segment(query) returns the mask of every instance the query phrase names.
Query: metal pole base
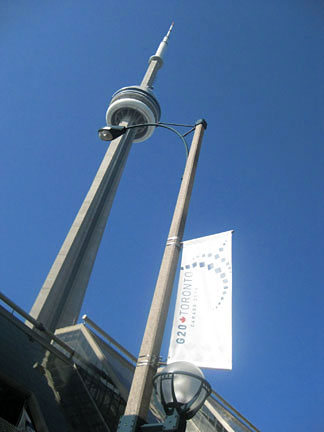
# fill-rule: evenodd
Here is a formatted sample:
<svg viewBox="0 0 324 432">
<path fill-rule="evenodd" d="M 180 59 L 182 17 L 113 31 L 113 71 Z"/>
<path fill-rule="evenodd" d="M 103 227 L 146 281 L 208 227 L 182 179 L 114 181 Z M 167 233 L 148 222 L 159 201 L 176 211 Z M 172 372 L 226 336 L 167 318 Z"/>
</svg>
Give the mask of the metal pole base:
<svg viewBox="0 0 324 432">
<path fill-rule="evenodd" d="M 176 411 L 171 415 L 166 417 L 165 421 L 164 422 L 162 431 L 167 432 L 185 432 L 186 428 L 186 421 L 184 418 L 180 417 L 178 413 Z"/>
<path fill-rule="evenodd" d="M 142 424 L 144 423 L 138 416 L 134 415 L 122 416 L 120 420 L 117 432 L 185 432 L 186 428 L 186 421 L 184 418 L 180 417 L 178 413 L 175 412 L 171 415 L 166 417 L 164 423 L 148 424 Z"/>
</svg>

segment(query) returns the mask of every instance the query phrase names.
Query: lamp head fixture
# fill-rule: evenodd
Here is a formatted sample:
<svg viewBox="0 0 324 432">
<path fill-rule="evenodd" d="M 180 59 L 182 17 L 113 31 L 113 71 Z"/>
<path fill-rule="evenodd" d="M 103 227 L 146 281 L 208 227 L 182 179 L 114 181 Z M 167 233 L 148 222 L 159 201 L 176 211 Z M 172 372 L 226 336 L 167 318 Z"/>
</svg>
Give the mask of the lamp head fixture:
<svg viewBox="0 0 324 432">
<path fill-rule="evenodd" d="M 171 415 L 176 411 L 180 417 L 187 420 L 193 417 L 202 406 L 211 392 L 211 386 L 204 378 L 202 371 L 197 367 L 189 362 L 179 361 L 168 365 L 154 377 L 153 384 L 159 400 L 160 400 L 167 416 Z"/>
<path fill-rule="evenodd" d="M 126 127 L 122 126 L 114 125 L 107 125 L 98 130 L 98 134 L 100 139 L 104 141 L 111 141 L 117 138 L 122 135 L 126 132 Z"/>
</svg>

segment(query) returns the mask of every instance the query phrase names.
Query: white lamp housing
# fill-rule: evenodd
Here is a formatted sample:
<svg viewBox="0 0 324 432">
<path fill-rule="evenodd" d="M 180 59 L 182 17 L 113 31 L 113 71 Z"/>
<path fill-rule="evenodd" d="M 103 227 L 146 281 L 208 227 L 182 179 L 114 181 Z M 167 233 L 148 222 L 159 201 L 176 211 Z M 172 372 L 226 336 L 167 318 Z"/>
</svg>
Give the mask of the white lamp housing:
<svg viewBox="0 0 324 432">
<path fill-rule="evenodd" d="M 179 361 L 168 365 L 154 377 L 154 385 L 157 395 L 160 400 L 167 415 L 171 415 L 176 410 L 180 416 L 189 419 L 193 417 L 201 407 L 211 392 L 211 388 L 209 384 L 204 378 L 202 371 L 194 365 L 188 362 Z"/>
</svg>

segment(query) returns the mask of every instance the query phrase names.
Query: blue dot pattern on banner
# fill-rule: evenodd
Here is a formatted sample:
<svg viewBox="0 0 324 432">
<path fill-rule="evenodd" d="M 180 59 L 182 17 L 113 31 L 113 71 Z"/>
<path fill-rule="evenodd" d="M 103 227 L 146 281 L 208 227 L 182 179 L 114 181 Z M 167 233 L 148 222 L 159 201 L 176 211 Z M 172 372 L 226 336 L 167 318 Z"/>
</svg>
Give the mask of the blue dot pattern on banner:
<svg viewBox="0 0 324 432">
<path fill-rule="evenodd" d="M 213 252 L 204 253 L 204 254 L 195 256 L 193 263 L 181 266 L 181 270 L 200 269 L 210 271 L 214 271 L 215 275 L 221 279 L 223 285 L 221 291 L 218 296 L 215 306 L 215 310 L 216 309 L 220 308 L 225 298 L 228 291 L 229 285 L 229 279 L 228 275 L 230 275 L 232 270 L 229 261 L 226 261 L 224 254 L 224 247 L 226 247 L 228 242 L 229 241 L 225 240 L 222 247 L 218 249 L 217 253 Z"/>
</svg>

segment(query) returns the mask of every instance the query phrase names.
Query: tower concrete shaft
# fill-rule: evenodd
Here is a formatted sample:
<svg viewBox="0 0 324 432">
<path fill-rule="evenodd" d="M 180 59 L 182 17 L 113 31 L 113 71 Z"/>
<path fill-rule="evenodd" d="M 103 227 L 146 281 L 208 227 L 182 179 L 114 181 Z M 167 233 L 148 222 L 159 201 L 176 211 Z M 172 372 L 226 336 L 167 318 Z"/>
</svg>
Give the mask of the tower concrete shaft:
<svg viewBox="0 0 324 432">
<path fill-rule="evenodd" d="M 48 330 L 55 331 L 55 329 L 75 324 L 78 319 L 95 259 L 123 170 L 133 141 L 141 141 L 151 135 L 154 129 L 144 128 L 139 131 L 135 128 L 129 130 L 122 136 L 111 143 L 107 151 L 85 199 L 55 260 L 34 304 L 30 312 L 33 317 L 41 322 Z M 111 115 L 112 123 L 125 126 L 141 123 L 155 123 L 159 121 L 160 115 L 160 108 L 158 103 L 149 87 L 154 81 L 158 69 L 162 64 L 162 60 L 171 29 L 161 43 L 156 53 L 149 61 L 149 66 L 145 75 L 148 85 L 137 87 L 130 87 L 119 90 L 113 97 L 108 109 L 107 114 Z"/>
<path fill-rule="evenodd" d="M 130 150 L 133 137 L 135 132 L 130 129 L 127 134 L 112 142 L 107 151 L 83 203 L 57 256 L 30 312 L 33 317 L 43 323 L 46 328 L 53 331 L 57 328 L 73 325 L 77 322 L 88 283 L 100 243 L 120 179 Z"/>
</svg>

